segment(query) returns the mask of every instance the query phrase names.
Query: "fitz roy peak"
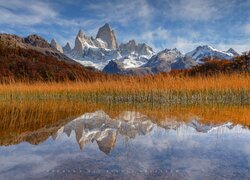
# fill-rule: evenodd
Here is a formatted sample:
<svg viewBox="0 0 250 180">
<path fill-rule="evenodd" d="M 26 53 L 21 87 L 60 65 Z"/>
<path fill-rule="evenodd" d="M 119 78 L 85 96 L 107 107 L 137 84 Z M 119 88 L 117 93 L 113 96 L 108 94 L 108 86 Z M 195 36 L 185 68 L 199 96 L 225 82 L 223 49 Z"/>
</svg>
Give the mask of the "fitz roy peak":
<svg viewBox="0 0 250 180">
<path fill-rule="evenodd" d="M 123 43 L 118 46 L 115 33 L 111 28 L 109 24 L 106 24 L 100 28 L 95 38 L 88 36 L 80 29 L 75 39 L 75 45 L 72 50 L 68 42 L 63 49 L 64 54 L 76 61 L 86 66 L 92 66 L 100 70 L 101 70 L 112 60 L 117 60 L 123 64 L 125 68 L 135 67 L 139 67 L 145 64 L 149 58 L 150 58 L 154 55 L 154 51 L 151 47 L 144 43 L 138 44 L 133 40 L 131 40 L 127 43 Z"/>
</svg>

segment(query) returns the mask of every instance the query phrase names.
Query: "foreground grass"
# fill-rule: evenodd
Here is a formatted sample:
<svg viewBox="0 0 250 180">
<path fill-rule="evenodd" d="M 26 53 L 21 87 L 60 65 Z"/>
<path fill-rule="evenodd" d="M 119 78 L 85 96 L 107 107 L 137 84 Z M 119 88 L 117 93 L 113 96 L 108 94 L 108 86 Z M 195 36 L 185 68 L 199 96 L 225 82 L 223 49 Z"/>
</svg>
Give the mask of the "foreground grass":
<svg viewBox="0 0 250 180">
<path fill-rule="evenodd" d="M 38 83 L 30 84 L 26 83 L 4 84 L 0 85 L 0 96 L 1 100 L 21 100 L 28 99 L 32 100 L 51 99 L 58 99 L 73 100 L 91 102 L 102 102 L 117 103 L 121 102 L 126 103 L 146 103 L 162 105 L 167 104 L 218 104 L 250 104 L 250 76 L 245 74 L 220 75 L 204 77 L 199 76 L 193 77 L 175 77 L 161 74 L 161 75 L 141 77 L 123 77 L 101 81 L 87 82 L 46 83 Z"/>
</svg>

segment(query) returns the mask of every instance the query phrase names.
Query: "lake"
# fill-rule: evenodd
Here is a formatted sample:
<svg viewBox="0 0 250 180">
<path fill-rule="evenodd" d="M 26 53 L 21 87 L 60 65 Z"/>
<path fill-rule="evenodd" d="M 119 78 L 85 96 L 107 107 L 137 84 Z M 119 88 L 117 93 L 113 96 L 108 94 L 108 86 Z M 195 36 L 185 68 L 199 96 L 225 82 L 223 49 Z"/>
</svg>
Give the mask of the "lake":
<svg viewBox="0 0 250 180">
<path fill-rule="evenodd" d="M 72 179 L 83 178 L 92 179 L 96 178 L 103 179 L 210 179 L 250 179 L 250 106 L 187 106 L 183 107 L 175 106 L 158 107 L 152 106 L 111 104 L 89 104 L 77 102 L 55 101 L 30 102 L 9 102 L 1 103 L 0 108 L 0 179 Z"/>
</svg>

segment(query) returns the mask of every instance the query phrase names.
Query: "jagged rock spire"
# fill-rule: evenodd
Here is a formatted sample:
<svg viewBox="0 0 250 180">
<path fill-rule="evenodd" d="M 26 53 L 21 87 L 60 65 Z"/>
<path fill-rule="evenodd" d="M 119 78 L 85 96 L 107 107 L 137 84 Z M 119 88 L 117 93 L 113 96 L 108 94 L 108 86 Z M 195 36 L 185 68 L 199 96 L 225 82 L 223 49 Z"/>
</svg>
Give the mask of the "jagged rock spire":
<svg viewBox="0 0 250 180">
<path fill-rule="evenodd" d="M 118 47 L 116 37 L 114 31 L 114 29 L 113 31 L 108 23 L 107 23 L 99 29 L 97 34 L 96 38 L 98 38 L 107 43 L 108 47 L 108 49 L 116 49 Z"/>
<path fill-rule="evenodd" d="M 70 54 L 72 50 L 72 49 L 69 43 L 67 42 L 65 46 L 63 48 L 63 52 L 66 54 Z"/>
<path fill-rule="evenodd" d="M 63 48 L 58 44 L 54 38 L 50 41 L 52 42 L 50 43 L 52 47 L 53 48 L 57 50 L 62 53 L 63 53 Z"/>
</svg>

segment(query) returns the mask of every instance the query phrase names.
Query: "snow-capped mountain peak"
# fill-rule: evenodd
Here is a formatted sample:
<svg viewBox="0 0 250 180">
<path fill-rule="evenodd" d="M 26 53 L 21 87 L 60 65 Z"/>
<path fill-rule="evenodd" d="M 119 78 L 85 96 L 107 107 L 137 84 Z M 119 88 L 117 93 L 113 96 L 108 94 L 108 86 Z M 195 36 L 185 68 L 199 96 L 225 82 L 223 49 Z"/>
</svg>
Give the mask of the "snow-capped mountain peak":
<svg viewBox="0 0 250 180">
<path fill-rule="evenodd" d="M 239 56 L 239 53 L 237 52 L 232 48 L 229 49 L 225 52 L 230 53 L 234 56 Z"/>
<path fill-rule="evenodd" d="M 170 69 L 180 69 L 189 68 L 197 64 L 192 60 L 192 59 L 184 57 L 184 56 L 178 49 L 174 48 L 175 49 L 166 49 L 153 56 L 144 66 L 144 67 L 149 68 L 151 69 L 152 73 L 164 72 L 168 72 L 172 70 Z"/>
<path fill-rule="evenodd" d="M 186 56 L 190 57 L 195 60 L 195 61 L 199 63 L 203 63 L 205 58 L 218 59 L 224 59 L 229 60 L 233 58 L 233 57 L 232 53 L 221 51 L 218 50 L 208 45 L 202 45 L 204 46 L 199 46 L 194 50 L 186 54 Z"/>
<path fill-rule="evenodd" d="M 231 48 L 227 51 L 220 51 L 208 45 L 199 46 L 192 51 L 184 55 L 177 49 L 166 49 L 156 54 L 152 47 L 144 43 L 138 43 L 132 39 L 125 43 L 122 43 L 118 46 L 115 34 L 110 25 L 106 23 L 106 24 L 99 28 L 96 38 L 87 35 L 80 29 L 76 36 L 74 49 L 72 49 L 69 44 L 62 48 L 53 40 L 51 46 L 67 55 L 69 57 L 86 66 L 92 66 L 107 73 L 111 72 L 118 72 L 117 70 L 113 71 L 112 68 L 120 69 L 118 71 L 127 74 L 138 74 L 146 74 L 150 73 L 152 74 L 160 72 L 168 72 L 174 69 L 185 69 L 190 68 L 200 63 L 204 63 L 204 59 L 222 59 L 231 60 L 235 56 L 239 55 L 236 51 Z"/>
<path fill-rule="evenodd" d="M 109 24 L 106 24 L 99 29 L 96 38 L 91 37 L 87 36 L 81 29 L 77 34 L 75 40 L 75 46 L 72 51 L 69 46 L 64 48 L 66 56 L 67 55 L 76 61 L 86 66 L 93 66 L 98 69 L 102 70 L 111 60 L 117 60 L 123 64 L 125 68 L 134 68 L 139 67 L 143 65 L 153 56 L 154 52 L 152 48 L 144 43 L 138 44 L 133 40 L 132 40 L 127 43 L 123 43 L 118 47 L 115 34 Z"/>
</svg>

